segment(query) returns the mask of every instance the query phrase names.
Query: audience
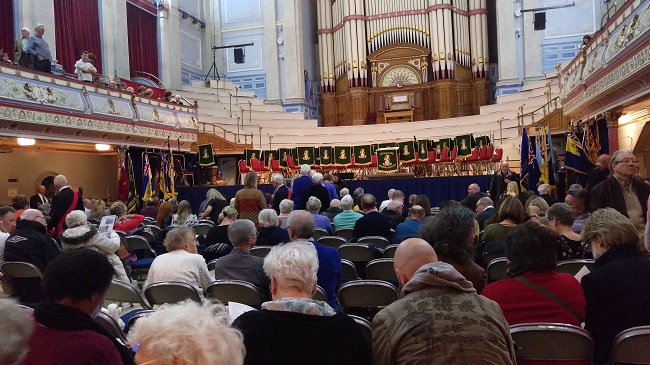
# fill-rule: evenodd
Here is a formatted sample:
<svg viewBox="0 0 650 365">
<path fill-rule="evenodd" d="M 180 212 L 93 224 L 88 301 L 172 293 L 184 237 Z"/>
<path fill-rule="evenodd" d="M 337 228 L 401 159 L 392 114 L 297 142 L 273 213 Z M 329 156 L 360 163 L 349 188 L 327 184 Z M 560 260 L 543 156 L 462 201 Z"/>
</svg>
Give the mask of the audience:
<svg viewBox="0 0 650 365">
<path fill-rule="evenodd" d="M 313 215 L 315 222 L 315 228 L 326 231 L 330 235 L 335 234 L 330 221 L 326 216 L 318 214 L 321 210 L 321 203 L 319 199 L 315 196 L 311 196 L 307 199 L 306 206 L 306 210 Z"/>
<path fill-rule="evenodd" d="M 108 364 L 113 365 L 134 364 L 133 352 L 122 344 L 93 319 L 100 310 L 114 274 L 114 268 L 105 256 L 91 249 L 80 249 L 63 253 L 49 265 L 44 273 L 42 283 L 45 298 L 36 308 L 34 312 L 35 325 L 33 334 L 29 342 L 30 350 L 25 359 L 23 364 Z"/>
<path fill-rule="evenodd" d="M 515 352 L 508 325 L 497 303 L 478 295 L 473 285 L 449 264 L 438 261 L 435 250 L 425 241 L 417 238 L 411 238 L 401 243 L 395 253 L 394 266 L 401 288 L 400 299 L 381 310 L 373 319 L 372 325 L 373 365 L 411 364 L 444 364 L 448 363 L 479 364 L 515 364 Z"/>
<path fill-rule="evenodd" d="M 333 222 L 334 224 L 335 230 L 348 229 L 353 229 L 355 225 L 357 220 L 364 216 L 360 213 L 353 211 L 354 205 L 354 199 L 349 195 L 345 195 L 341 200 L 341 204 L 342 212 L 336 215 Z"/>
<path fill-rule="evenodd" d="M 574 213 L 574 221 L 572 228 L 574 232 L 580 234 L 584 226 L 590 217 L 591 215 L 589 211 L 590 199 L 590 193 L 586 190 L 580 189 L 569 189 L 565 198 L 565 203 L 571 207 Z"/>
<path fill-rule="evenodd" d="M 179 105 L 184 105 L 179 94 L 176 94 L 174 98 L 171 102 L 172 103 Z"/>
<path fill-rule="evenodd" d="M 97 70 L 89 60 L 88 57 L 89 53 L 86 51 L 82 51 L 80 58 L 75 64 L 75 69 L 74 73 L 76 74 L 79 81 L 93 82 L 93 77 L 97 74 Z"/>
<path fill-rule="evenodd" d="M 538 219 L 538 224 L 548 217 L 546 216 L 549 206 L 547 202 L 542 198 L 538 196 L 534 196 L 529 198 L 525 206 L 526 212 L 529 217 L 534 217 Z"/>
<path fill-rule="evenodd" d="M 353 210 L 356 212 L 360 211 L 360 203 L 361 199 L 365 193 L 363 188 L 359 187 L 358 187 L 354 190 L 353 194 L 354 206 Z"/>
<path fill-rule="evenodd" d="M 589 171 L 588 176 L 586 190 L 590 192 L 593 188 L 601 182 L 605 181 L 609 177 L 610 173 L 610 169 L 608 167 L 611 159 L 610 155 L 606 154 L 601 154 L 597 159 L 595 166 Z"/>
<path fill-rule="evenodd" d="M 215 279 L 220 280 L 226 279 L 231 280 L 242 280 L 250 283 L 256 286 L 261 298 L 263 302 L 269 300 L 269 294 L 268 290 L 270 283 L 268 278 L 263 269 L 263 259 L 259 257 L 252 255 L 250 249 L 256 245 L 257 237 L 257 232 L 255 228 L 255 224 L 249 220 L 241 219 L 234 222 L 228 226 L 228 236 L 234 247 L 231 253 L 218 259 L 215 264 Z"/>
<path fill-rule="evenodd" d="M 516 181 L 512 181 L 508 183 L 506 187 L 506 191 L 500 196 L 502 197 L 518 197 L 520 193 L 519 185 Z"/>
<path fill-rule="evenodd" d="M 487 254 L 499 254 L 505 252 L 505 240 L 509 233 L 513 231 L 517 226 L 523 222 L 524 218 L 524 207 L 517 197 L 505 197 L 500 205 L 496 215 L 498 223 L 490 223 L 485 229 L 480 239 L 481 243 L 476 248 L 475 262 L 486 265 L 487 262 L 483 263 L 483 257 Z"/>
<path fill-rule="evenodd" d="M 257 187 L 257 176 L 253 171 L 246 174 L 244 181 L 244 188 L 238 191 L 235 195 L 235 204 L 234 208 L 239 212 L 239 219 L 248 219 L 258 224 L 258 215 L 260 211 L 266 208 L 266 201 L 264 195 Z"/>
<path fill-rule="evenodd" d="M 171 230 L 167 235 L 163 243 L 168 252 L 156 257 L 150 267 L 144 286 L 145 288 L 150 285 L 157 282 L 170 281 L 184 282 L 195 287 L 200 294 L 206 289 L 213 280 L 203 257 L 197 254 L 197 244 L 194 237 L 194 231 L 190 228 L 181 227 Z"/>
<path fill-rule="evenodd" d="M 425 211 L 421 206 L 417 205 L 413 205 L 409 211 L 408 219 L 405 221 L 397 225 L 392 241 L 393 244 L 398 244 L 408 238 L 418 237 L 422 226 L 421 222 L 425 215 Z"/>
<path fill-rule="evenodd" d="M 279 221 L 275 210 L 271 209 L 263 209 L 259 215 L 259 220 L 260 226 L 258 230 L 257 243 L 259 245 L 273 246 L 282 243 L 290 242 L 290 238 L 286 229 L 278 226 Z"/>
<path fill-rule="evenodd" d="M 323 263 L 313 245 L 302 240 L 274 247 L 264 260 L 264 270 L 271 279 L 271 293 L 273 301 L 262 303 L 262 310 L 244 313 L 232 325 L 243 332 L 246 349 L 245 365 L 268 364 L 297 365 L 308 364 L 316 365 L 345 364 L 356 365 L 371 364 L 371 351 L 358 326 L 352 318 L 341 312 L 337 312 L 327 303 L 311 299 L 316 292 L 316 285 Z M 302 230 L 303 226 L 295 226 L 297 219 L 311 220 L 311 216 L 297 210 L 290 215 L 290 226 Z"/>
<path fill-rule="evenodd" d="M 150 198 L 146 200 L 146 205 L 145 207 L 141 209 L 140 214 L 146 218 L 148 217 L 151 218 L 155 219 L 157 216 L 159 208 L 155 206 L 155 202 L 153 198 Z"/>
<path fill-rule="evenodd" d="M 388 190 L 388 199 L 381 202 L 381 203 L 379 206 L 379 211 L 381 212 L 387 207 L 388 203 L 392 200 L 393 196 L 393 193 L 397 190 L 392 188 Z"/>
<path fill-rule="evenodd" d="M 15 219 L 15 209 L 10 206 L 2 206 L 0 209 L 0 264 L 4 262 L 4 258 L 5 244 L 7 239 L 14 231 L 16 226 Z"/>
<path fill-rule="evenodd" d="M 329 196 L 329 201 L 336 199 L 339 197 L 338 190 L 339 190 L 332 182 L 333 178 L 331 174 L 329 173 L 324 173 L 323 176 L 323 180 L 322 185 L 327 189 Z"/>
<path fill-rule="evenodd" d="M 224 208 L 230 204 L 217 189 L 211 188 L 206 194 L 207 203 L 205 209 L 201 215 L 201 219 L 205 219 L 208 218 L 214 222 L 215 224 L 219 224 L 219 217 Z"/>
<path fill-rule="evenodd" d="M 462 206 L 464 206 L 471 210 L 475 210 L 478 202 L 480 198 L 488 197 L 488 194 L 481 192 L 478 184 L 472 182 L 467 189 L 468 195 L 460 202 Z"/>
<path fill-rule="evenodd" d="M 452 207 L 441 210 L 433 219 L 431 223 L 422 227 L 420 237 L 431 244 L 441 262 L 445 262 L 451 265 L 473 285 L 477 293 L 481 293 L 486 284 L 487 277 L 484 269 L 475 263 L 472 259 L 472 252 L 471 247 L 473 246 L 475 237 L 475 226 L 474 215 L 472 211 L 464 207 Z"/>
<path fill-rule="evenodd" d="M 558 199 L 553 196 L 549 195 L 552 191 L 551 186 L 548 184 L 544 183 L 544 184 L 539 185 L 538 190 L 539 196 L 546 202 L 548 206 L 552 206 L 554 204 L 559 202 Z"/>
<path fill-rule="evenodd" d="M 82 194 L 79 192 L 74 190 L 69 186 L 67 178 L 63 175 L 57 175 L 54 179 L 54 185 L 56 193 L 51 200 L 52 209 L 50 222 L 47 225 L 48 231 L 55 228 L 58 236 L 65 228 L 65 219 L 66 213 L 72 210 L 77 210 L 84 211 Z"/>
<path fill-rule="evenodd" d="M 330 207 L 326 210 L 321 213 L 321 215 L 326 216 L 332 224 L 336 215 L 337 215 L 343 211 L 341 208 L 341 203 L 339 199 L 332 199 L 330 202 Z"/>
<path fill-rule="evenodd" d="M 129 333 L 129 345 L 134 346 L 140 344 L 135 358 L 136 364 L 166 365 L 189 364 L 232 365 L 243 365 L 245 351 L 241 333 L 227 325 L 228 315 L 223 305 L 207 302 L 200 304 L 189 300 L 173 305 L 165 305 L 150 315 L 138 319 Z"/>
<path fill-rule="evenodd" d="M 478 200 L 475 207 L 475 210 L 477 214 L 476 219 L 479 225 L 479 230 L 483 231 L 485 227 L 485 222 L 491 218 L 495 214 L 495 210 L 493 201 L 488 197 L 483 197 Z"/>
<path fill-rule="evenodd" d="M 46 187 L 43 185 L 39 185 L 38 187 L 35 195 L 31 196 L 29 200 L 29 204 L 30 208 L 34 209 L 38 209 L 40 205 L 45 203 L 49 203 L 49 200 L 46 195 Z"/>
<path fill-rule="evenodd" d="M 120 248 L 120 238 L 113 230 L 108 237 L 104 234 L 98 232 L 97 228 L 88 224 L 86 216 L 82 211 L 72 211 L 66 218 L 66 224 L 68 228 L 61 234 L 61 243 L 64 251 L 86 248 L 91 248 L 97 250 L 105 255 L 115 270 L 116 279 L 130 284 L 130 282 L 122 262 L 115 252 Z"/>
<path fill-rule="evenodd" d="M 95 203 L 92 211 L 88 217 L 88 219 L 96 221 L 101 221 L 101 219 L 105 216 L 110 215 L 110 210 L 108 210 L 106 204 L 103 200 L 99 199 Z"/>
<path fill-rule="evenodd" d="M 26 51 L 28 53 L 32 56 L 32 64 L 34 70 L 47 73 L 51 73 L 51 64 L 52 56 L 49 45 L 43 37 L 45 32 L 45 28 L 43 24 L 38 24 L 35 28 L 35 34 L 29 37 L 27 42 Z"/>
<path fill-rule="evenodd" d="M 414 200 L 412 205 L 417 205 L 421 206 L 424 210 L 425 214 L 425 216 L 422 220 L 422 224 L 425 225 L 429 223 L 432 219 L 433 217 L 431 213 L 431 205 L 429 199 L 426 195 L 422 194 L 418 194 Z"/>
<path fill-rule="evenodd" d="M 177 200 L 174 198 L 172 198 L 166 201 L 165 201 L 160 204 L 158 214 L 156 218 L 156 225 L 159 227 L 164 229 L 170 225 L 174 214 L 176 212 L 178 204 Z"/>
<path fill-rule="evenodd" d="M 279 174 L 275 174 L 272 178 L 272 185 L 275 190 L 274 191 L 271 206 L 276 212 L 278 214 L 280 214 L 280 204 L 283 200 L 288 199 L 290 200 L 292 196 L 292 191 L 284 184 L 285 180 L 283 175 Z"/>
<path fill-rule="evenodd" d="M 585 318 L 585 298 L 579 282 L 570 274 L 560 274 L 555 272 L 557 261 L 554 247 L 556 239 L 550 229 L 531 222 L 527 222 L 517 227 L 506 239 L 506 256 L 508 264 L 508 275 L 511 279 L 497 281 L 486 286 L 481 294 L 487 298 L 493 300 L 499 304 L 507 321 L 511 325 L 526 323 L 544 322 L 563 323 L 580 326 Z M 542 292 L 538 287 L 552 294 L 555 298 L 551 298 Z M 552 209 L 559 205 L 555 204 Z"/>
<path fill-rule="evenodd" d="M 193 227 L 194 225 L 198 224 L 198 220 L 195 214 L 192 213 L 192 208 L 190 204 L 187 200 L 182 200 L 178 205 L 178 209 L 177 213 L 173 215 L 172 222 L 171 224 L 175 226 Z"/>
<path fill-rule="evenodd" d="M 303 199 L 303 195 L 306 189 L 312 185 L 312 181 L 310 175 L 311 169 L 309 165 L 303 164 L 300 169 L 300 176 L 293 181 L 292 184 L 293 200 L 295 204 L 295 209 L 305 209 L 305 205 L 306 201 Z"/>
<path fill-rule="evenodd" d="M 341 257 L 336 249 L 319 244 L 312 239 L 315 231 L 315 223 L 313 215 L 305 211 L 299 210 L 291 212 L 288 221 L 288 230 L 292 241 L 296 242 L 311 243 L 316 249 L 318 256 L 318 285 L 323 288 L 327 296 L 329 305 L 335 309 L 337 308 L 336 299 L 336 290 L 338 289 L 341 272 Z"/>
<path fill-rule="evenodd" d="M 21 194 L 18 194 L 13 197 L 12 198 L 12 205 L 11 205 L 15 210 L 15 219 L 18 220 L 23 212 L 28 209 L 30 209 L 30 206 L 29 201 L 25 195 Z"/>
<path fill-rule="evenodd" d="M 287 222 L 289 214 L 292 212 L 294 204 L 292 200 L 287 199 L 283 199 L 280 203 L 279 207 L 280 213 L 278 217 L 280 227 L 286 229 L 288 226 Z"/>
<path fill-rule="evenodd" d="M 302 195 L 302 200 L 305 205 L 305 208 L 308 209 L 306 205 L 310 198 L 311 197 L 315 197 L 320 201 L 321 205 L 317 214 L 321 213 L 329 208 L 330 202 L 329 193 L 327 189 L 323 185 L 323 175 L 319 173 L 313 173 L 311 176 L 312 184 L 305 189 Z"/>
<path fill-rule="evenodd" d="M 345 195 L 349 194 L 349 189 L 347 189 L 347 186 L 343 180 L 340 177 L 338 173 L 334 173 L 333 175 L 332 173 L 332 182 L 336 187 L 338 194 L 338 196 L 342 198 L 344 195 L 343 189 L 346 189 L 346 191 Z"/>
<path fill-rule="evenodd" d="M 506 193 L 506 186 L 511 182 L 517 183 L 519 179 L 516 173 L 512 172 L 509 168 L 507 161 L 502 161 L 499 171 L 496 171 L 493 176 L 489 189 L 490 197 L 493 201 L 498 201 L 502 194 Z"/>
<path fill-rule="evenodd" d="M 34 326 L 32 319 L 13 299 L 0 298 L 0 333 L 2 333 L 2 341 L 0 341 L 0 364 L 21 364 L 21 360 L 26 356 L 29 351 L 28 344 L 33 332 Z"/>
<path fill-rule="evenodd" d="M 144 216 L 137 214 L 127 214 L 127 206 L 122 202 L 119 201 L 112 204 L 110 208 L 111 214 L 118 217 L 112 229 L 128 233 L 138 228 L 144 221 Z"/>
<path fill-rule="evenodd" d="M 391 200 L 388 204 L 386 208 L 382 212 L 388 219 L 390 224 L 390 228 L 394 230 L 396 229 L 397 225 L 405 221 L 405 219 L 402 215 L 403 211 L 403 204 L 399 201 L 395 200 Z M 394 197 L 399 191 L 401 193 L 398 189 L 393 194 Z"/>
<path fill-rule="evenodd" d="M 367 236 L 382 236 L 390 241 L 391 239 L 390 223 L 387 217 L 378 212 L 376 208 L 376 201 L 374 196 L 370 194 L 364 194 L 361 200 L 361 207 L 364 213 L 364 216 L 358 219 L 355 223 L 353 237 L 356 239 Z"/>
<path fill-rule="evenodd" d="M 222 211 L 217 219 L 219 222 L 219 224 L 211 228 L 206 235 L 206 243 L 210 245 L 218 243 L 226 243 L 231 245 L 227 232 L 228 226 L 232 223 L 237 220 L 238 213 L 236 209 L 227 205 Z"/>
<path fill-rule="evenodd" d="M 639 249 L 638 231 L 629 218 L 612 208 L 595 210 L 583 230 L 581 236 L 584 242 L 590 246 L 595 260 L 594 271 L 582 278 L 582 285 L 587 303 L 586 312 L 585 328 L 592 336 L 594 343 L 594 364 L 604 364 L 608 362 L 615 336 L 622 331 L 635 326 L 650 325 L 650 279 L 650 260 L 642 255 Z M 616 152 L 611 160 L 616 161 Z"/>
<path fill-rule="evenodd" d="M 592 258 L 591 252 L 589 252 L 587 247 L 583 247 L 580 236 L 572 230 L 572 226 L 574 217 L 571 207 L 563 203 L 555 203 L 547 212 L 548 227 L 557 237 L 556 247 L 557 261 L 573 259 L 579 259 Z"/>
<path fill-rule="evenodd" d="M 14 49 L 13 48 L 14 56 L 14 62 L 22 67 L 28 68 L 32 68 L 32 63 L 33 63 L 31 54 L 28 51 L 28 42 L 30 35 L 30 30 L 24 26 L 21 30 L 21 37 L 15 40 Z"/>
</svg>

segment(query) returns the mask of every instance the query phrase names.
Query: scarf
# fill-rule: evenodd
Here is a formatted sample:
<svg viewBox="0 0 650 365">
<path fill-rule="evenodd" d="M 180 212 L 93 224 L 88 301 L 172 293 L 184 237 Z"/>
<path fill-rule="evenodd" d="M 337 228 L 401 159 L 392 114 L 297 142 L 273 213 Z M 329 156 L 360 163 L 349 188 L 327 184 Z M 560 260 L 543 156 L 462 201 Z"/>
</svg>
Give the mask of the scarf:
<svg viewBox="0 0 650 365">
<path fill-rule="evenodd" d="M 337 313 L 330 307 L 328 303 L 311 299 L 293 298 L 279 298 L 278 300 L 266 302 L 262 304 L 261 308 L 265 310 L 291 312 L 319 316 L 333 316 Z"/>
<path fill-rule="evenodd" d="M 110 339 L 120 354 L 123 363 L 127 365 L 134 365 L 134 352 L 130 349 L 126 347 L 113 337 L 100 325 L 90 317 L 84 313 L 74 308 L 68 306 L 57 304 L 46 299 L 35 308 L 34 317 L 38 323 L 46 327 L 63 331 L 72 331 L 89 330 L 100 334 Z"/>
<path fill-rule="evenodd" d="M 402 290 L 404 295 L 424 289 L 428 287 L 447 287 L 468 293 L 477 293 L 471 282 L 470 282 L 451 265 L 443 262 L 436 262 L 424 265 L 418 269 L 411 279 L 405 284 Z"/>
</svg>

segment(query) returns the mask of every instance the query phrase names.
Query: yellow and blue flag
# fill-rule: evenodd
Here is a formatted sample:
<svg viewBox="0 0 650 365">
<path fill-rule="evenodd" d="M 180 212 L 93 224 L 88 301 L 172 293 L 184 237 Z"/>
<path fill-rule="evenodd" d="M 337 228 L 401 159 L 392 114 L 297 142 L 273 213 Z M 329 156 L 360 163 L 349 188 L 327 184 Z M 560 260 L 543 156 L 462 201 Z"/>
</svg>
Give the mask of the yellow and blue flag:
<svg viewBox="0 0 650 365">
<path fill-rule="evenodd" d="M 144 157 L 143 180 L 143 190 L 144 192 L 142 200 L 145 201 L 153 196 L 153 185 L 152 187 L 153 181 L 152 174 L 148 156 L 145 152 Z"/>
<path fill-rule="evenodd" d="M 586 186 L 588 171 L 594 166 L 590 160 L 582 144 L 575 134 L 569 131 L 567 134 L 566 151 L 564 163 L 565 169 L 572 173 L 574 177 L 570 178 L 567 174 L 567 184 L 572 183 L 578 183 L 584 186 Z"/>
</svg>

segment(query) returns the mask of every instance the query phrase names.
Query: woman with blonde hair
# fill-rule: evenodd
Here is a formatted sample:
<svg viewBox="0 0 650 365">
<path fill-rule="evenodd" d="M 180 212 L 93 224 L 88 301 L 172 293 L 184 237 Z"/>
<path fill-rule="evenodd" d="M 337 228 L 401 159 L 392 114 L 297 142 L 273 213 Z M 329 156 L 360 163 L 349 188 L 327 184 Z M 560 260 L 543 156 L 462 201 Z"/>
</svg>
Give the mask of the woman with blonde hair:
<svg viewBox="0 0 650 365">
<path fill-rule="evenodd" d="M 257 176 L 253 171 L 246 174 L 244 182 L 244 188 L 238 191 L 235 196 L 235 208 L 239 213 L 239 219 L 248 219 L 257 224 L 258 222 L 258 215 L 260 211 L 266 208 L 267 204 L 264 195 L 257 187 Z"/>
<path fill-rule="evenodd" d="M 91 212 L 88 218 L 91 220 L 99 221 L 105 216 L 110 215 L 110 211 L 107 208 L 106 204 L 103 200 L 99 199 L 95 202 L 95 203 Z"/>
<path fill-rule="evenodd" d="M 238 212 L 232 207 L 226 206 L 219 215 L 218 220 L 219 224 L 216 226 L 211 228 L 206 235 L 205 242 L 207 246 L 201 253 L 208 262 L 212 260 L 228 254 L 232 251 L 233 247 L 228 235 L 228 228 L 230 224 L 237 220 Z"/>
<path fill-rule="evenodd" d="M 539 224 L 547 224 L 546 214 L 549 208 L 548 203 L 542 198 L 538 196 L 532 196 L 526 201 L 525 210 L 529 217 L 529 219 Z"/>
<path fill-rule="evenodd" d="M 211 188 L 206 194 L 207 203 L 205 209 L 201 215 L 201 219 L 204 219 L 208 217 L 216 224 L 218 224 L 218 218 L 223 209 L 228 205 L 228 203 L 221 193 L 217 189 Z"/>
<path fill-rule="evenodd" d="M 506 188 L 506 192 L 501 196 L 504 197 L 518 197 L 518 196 L 520 192 L 518 183 L 515 181 L 511 181 L 507 184 Z"/>
<path fill-rule="evenodd" d="M 198 224 L 198 220 L 195 214 L 192 214 L 191 205 L 187 200 L 182 200 L 178 205 L 178 209 L 177 213 L 173 215 L 172 222 L 171 224 L 174 225 L 188 227 L 192 227 L 197 224 Z"/>
</svg>

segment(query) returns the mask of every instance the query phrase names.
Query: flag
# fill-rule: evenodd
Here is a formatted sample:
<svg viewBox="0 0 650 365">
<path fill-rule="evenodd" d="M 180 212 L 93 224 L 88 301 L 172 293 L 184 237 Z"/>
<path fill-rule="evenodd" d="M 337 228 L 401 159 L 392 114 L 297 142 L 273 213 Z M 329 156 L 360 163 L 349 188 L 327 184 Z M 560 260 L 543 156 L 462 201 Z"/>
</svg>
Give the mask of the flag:
<svg viewBox="0 0 650 365">
<path fill-rule="evenodd" d="M 125 163 L 126 156 L 124 150 L 121 149 L 119 152 L 118 173 L 118 179 L 117 200 L 124 202 L 128 199 L 129 191 L 129 183 Z"/>
<path fill-rule="evenodd" d="M 203 145 L 199 145 L 198 147 L 199 163 L 200 166 L 205 167 L 214 165 L 214 156 L 213 151 L 212 144 L 207 144 Z"/>
<path fill-rule="evenodd" d="M 529 140 L 526 129 L 523 127 L 521 147 L 521 158 L 520 162 L 521 176 L 520 185 L 523 190 L 535 190 L 540 178 L 540 173 L 536 158 Z"/>
<path fill-rule="evenodd" d="M 314 165 L 315 163 L 315 148 L 313 147 L 299 147 L 297 148 L 297 152 L 298 160 L 300 165 L 305 164 L 310 165 Z"/>
<path fill-rule="evenodd" d="M 473 137 L 470 133 L 465 135 L 457 136 L 454 140 L 456 146 L 458 146 L 458 152 L 457 157 L 468 157 L 472 155 L 472 150 L 475 146 L 475 142 Z"/>
<path fill-rule="evenodd" d="M 428 141 L 424 139 L 425 140 L 419 140 L 416 142 L 418 147 L 417 156 L 417 157 L 420 162 L 429 160 L 428 159 L 428 149 L 427 144 L 428 146 Z"/>
<path fill-rule="evenodd" d="M 152 185 L 153 181 L 151 169 L 148 156 L 145 152 L 144 156 L 143 179 L 143 196 L 142 200 L 145 201 L 153 196 L 153 187 Z"/>
<path fill-rule="evenodd" d="M 169 154 L 169 158 L 167 176 L 168 180 L 166 181 L 168 190 L 169 190 L 169 195 L 164 197 L 165 199 L 176 198 L 177 194 L 175 191 L 175 167 L 172 149 L 168 142 Z"/>
<path fill-rule="evenodd" d="M 571 132 L 567 132 L 566 152 L 564 162 L 564 167 L 571 174 L 567 173 L 567 186 L 574 183 L 578 183 L 586 187 L 588 170 L 593 167 L 593 166 L 580 140 Z"/>
<path fill-rule="evenodd" d="M 393 173 L 398 171 L 398 164 L 399 162 L 398 157 L 400 153 L 396 147 L 389 147 L 387 148 L 381 148 L 376 151 L 377 157 L 377 172 L 382 173 Z"/>
<path fill-rule="evenodd" d="M 587 156 L 588 156 L 591 163 L 594 164 L 596 163 L 598 158 L 600 149 L 598 131 L 598 124 L 595 122 L 593 126 L 589 125 L 585 128 L 585 135 Z"/>
<path fill-rule="evenodd" d="M 168 170 L 168 161 L 166 157 L 166 153 L 163 151 L 161 151 L 159 156 L 160 166 L 159 175 L 158 173 L 159 179 L 159 190 L 163 195 L 165 200 L 169 193 L 167 182 Z"/>
<path fill-rule="evenodd" d="M 371 155 L 372 147 L 371 145 L 362 145 L 353 147 L 353 152 L 355 159 L 355 165 L 363 166 L 368 165 L 372 163 Z"/>
<path fill-rule="evenodd" d="M 278 156 L 280 156 L 279 165 L 284 168 L 288 167 L 287 158 L 287 156 L 292 156 L 292 150 L 290 149 L 284 148 L 280 148 L 278 151 Z"/>
<path fill-rule="evenodd" d="M 334 152 L 334 148 L 330 146 L 323 146 L 317 148 L 320 161 L 319 165 L 322 166 L 331 166 L 333 163 Z"/>
<path fill-rule="evenodd" d="M 399 151 L 400 161 L 405 162 L 409 162 L 416 161 L 417 157 L 417 151 L 414 141 L 407 141 L 398 143 Z"/>
<path fill-rule="evenodd" d="M 348 146 L 335 146 L 334 149 L 334 163 L 337 165 L 341 165 L 346 166 L 351 164 L 352 147 Z"/>
<path fill-rule="evenodd" d="M 128 174 L 128 190 L 127 209 L 128 213 L 133 213 L 138 211 L 138 205 L 139 197 L 136 189 L 135 176 L 133 167 L 133 163 L 131 159 L 130 154 L 128 154 L 129 173 Z"/>
<path fill-rule="evenodd" d="M 551 130 L 549 125 L 547 128 L 547 143 L 548 177 L 549 178 L 548 183 L 549 185 L 554 186 L 557 184 L 557 179 L 556 158 L 553 147 Z"/>
</svg>

